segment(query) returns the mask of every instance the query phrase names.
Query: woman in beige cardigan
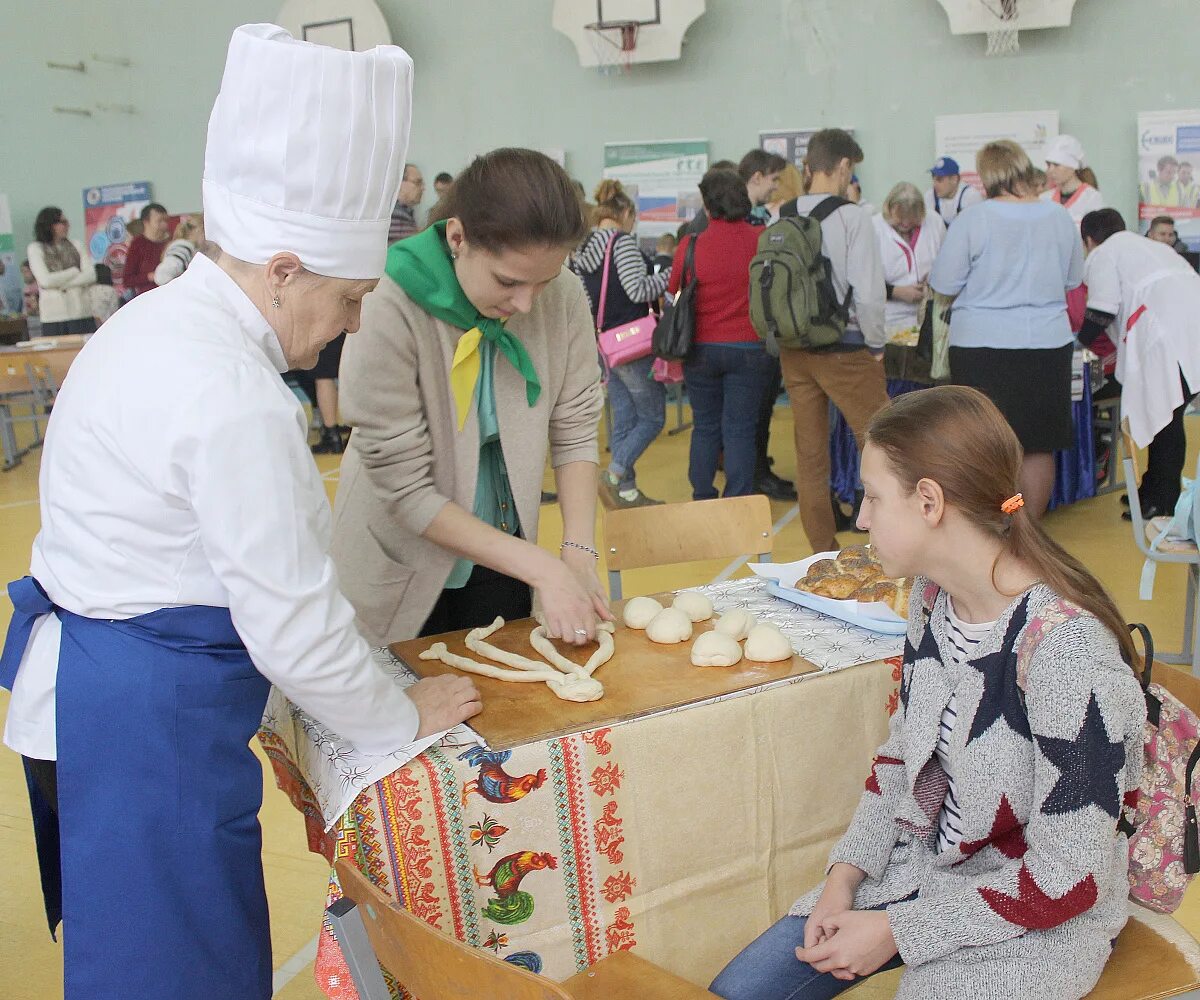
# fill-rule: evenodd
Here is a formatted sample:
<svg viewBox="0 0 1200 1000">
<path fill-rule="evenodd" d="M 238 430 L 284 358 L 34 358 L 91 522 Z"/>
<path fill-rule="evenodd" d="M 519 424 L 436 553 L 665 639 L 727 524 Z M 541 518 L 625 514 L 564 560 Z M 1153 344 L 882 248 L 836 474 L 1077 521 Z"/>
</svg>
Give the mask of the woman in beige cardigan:
<svg viewBox="0 0 1200 1000">
<path fill-rule="evenodd" d="M 340 372 L 341 412 L 354 429 L 342 466 L 335 506 L 333 553 L 342 586 L 369 641 L 382 644 L 530 615 L 534 596 L 551 634 L 575 645 L 593 641 L 598 621 L 612 619 L 597 576 L 594 534 L 599 421 L 602 405 L 599 368 L 588 301 L 578 279 L 562 264 L 586 232 L 576 193 L 564 171 L 546 156 L 529 150 L 500 149 L 478 158 L 461 174 L 438 208 L 442 218 L 427 230 L 391 246 L 386 276 L 363 303 L 361 330 L 345 344 Z M 565 527 L 559 558 L 536 546 L 542 478 L 549 448 Z"/>
</svg>

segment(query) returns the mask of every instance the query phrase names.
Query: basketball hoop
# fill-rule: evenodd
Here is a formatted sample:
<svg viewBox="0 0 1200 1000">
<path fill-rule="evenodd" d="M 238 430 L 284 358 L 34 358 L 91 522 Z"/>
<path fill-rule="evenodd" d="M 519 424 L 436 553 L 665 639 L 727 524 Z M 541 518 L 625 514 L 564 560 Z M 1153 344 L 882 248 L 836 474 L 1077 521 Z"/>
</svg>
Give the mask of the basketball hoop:
<svg viewBox="0 0 1200 1000">
<path fill-rule="evenodd" d="M 597 67 L 602 75 L 627 72 L 633 63 L 633 54 L 636 49 L 640 23 L 636 21 L 598 21 L 584 26 L 588 32 L 597 61 Z"/>
<path fill-rule="evenodd" d="M 1013 55 L 1019 53 L 1019 21 L 1018 0 L 979 0 L 997 20 L 997 26 L 988 30 L 986 55 L 990 57 Z"/>
</svg>

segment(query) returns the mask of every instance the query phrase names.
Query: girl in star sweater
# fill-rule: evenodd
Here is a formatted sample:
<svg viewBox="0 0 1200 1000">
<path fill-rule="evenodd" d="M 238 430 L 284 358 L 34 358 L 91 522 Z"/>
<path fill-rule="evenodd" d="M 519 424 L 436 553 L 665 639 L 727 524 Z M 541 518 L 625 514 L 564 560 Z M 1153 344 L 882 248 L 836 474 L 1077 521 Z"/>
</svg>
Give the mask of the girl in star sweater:
<svg viewBox="0 0 1200 1000">
<path fill-rule="evenodd" d="M 1130 666 L 1136 656 L 1119 611 L 1100 583 L 1020 508 L 1020 444 L 995 406 L 974 388 L 942 387 L 902 396 L 871 423 L 861 461 L 866 496 L 860 519 L 888 576 L 914 576 L 900 697 L 887 740 L 877 753 L 851 826 L 831 853 L 827 880 L 739 954 L 712 984 L 711 991 L 730 1000 L 824 1000 L 879 970 L 905 965 L 898 1000 L 985 1000 L 1014 997 L 1076 1000 L 1093 989 L 1127 916 L 1128 840 L 1118 822 L 1134 802 L 1141 771 L 1144 699 Z"/>
</svg>

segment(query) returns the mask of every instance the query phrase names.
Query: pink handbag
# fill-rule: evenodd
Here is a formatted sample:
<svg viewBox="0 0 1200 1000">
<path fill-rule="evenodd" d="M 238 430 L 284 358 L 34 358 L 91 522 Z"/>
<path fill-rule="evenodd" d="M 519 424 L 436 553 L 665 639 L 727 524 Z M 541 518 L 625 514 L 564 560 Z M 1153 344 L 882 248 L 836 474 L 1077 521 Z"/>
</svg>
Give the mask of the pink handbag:
<svg viewBox="0 0 1200 1000">
<path fill-rule="evenodd" d="M 645 317 L 605 330 L 601 330 L 605 313 L 612 249 L 619 235 L 615 235 L 609 240 L 605 253 L 599 303 L 597 313 L 597 334 L 599 351 L 607 367 L 611 368 L 646 357 L 651 353 L 653 332 L 656 324 L 656 317 L 649 313 Z"/>
<path fill-rule="evenodd" d="M 681 383 L 685 380 L 683 361 L 669 361 L 656 357 L 652 367 L 652 376 L 655 381 L 669 385 Z"/>
</svg>

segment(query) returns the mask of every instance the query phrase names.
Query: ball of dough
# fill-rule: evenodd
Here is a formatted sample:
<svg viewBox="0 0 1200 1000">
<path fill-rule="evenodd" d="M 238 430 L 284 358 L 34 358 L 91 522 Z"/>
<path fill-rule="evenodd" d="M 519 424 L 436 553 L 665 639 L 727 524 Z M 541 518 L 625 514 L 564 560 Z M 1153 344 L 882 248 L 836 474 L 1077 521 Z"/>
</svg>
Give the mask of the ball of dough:
<svg viewBox="0 0 1200 1000">
<path fill-rule="evenodd" d="M 691 664 L 702 667 L 726 667 L 736 665 L 742 658 L 742 651 L 737 641 L 727 634 L 716 631 L 709 631 L 700 635 L 692 646 L 691 657 Z"/>
<path fill-rule="evenodd" d="M 792 658 L 793 652 L 790 642 L 776 626 L 768 623 L 754 625 L 750 631 L 745 643 L 745 655 L 748 660 L 759 662 L 776 662 Z"/>
<path fill-rule="evenodd" d="M 560 699 L 573 702 L 589 702 L 601 699 L 604 695 L 604 689 L 600 682 L 593 678 L 582 674 L 564 674 L 557 678 L 547 680 L 547 684 Z"/>
<path fill-rule="evenodd" d="M 663 610 L 663 606 L 653 598 L 641 596 L 633 598 L 625 604 L 623 612 L 623 620 L 626 627 L 643 631 L 657 615 Z"/>
<path fill-rule="evenodd" d="M 736 641 L 746 638 L 752 628 L 757 624 L 757 620 L 748 612 L 742 609 L 734 609 L 720 616 L 715 626 L 716 630 L 730 636 Z"/>
<path fill-rule="evenodd" d="M 712 617 L 713 609 L 712 603 L 705 595 L 692 591 L 680 593 L 675 599 L 672 606 L 685 613 L 694 624 L 705 621 Z"/>
<path fill-rule="evenodd" d="M 686 641 L 691 638 L 693 630 L 691 621 L 686 614 L 675 608 L 668 608 L 658 613 L 649 624 L 646 629 L 647 636 L 651 641 L 662 644 L 673 644 Z"/>
</svg>

